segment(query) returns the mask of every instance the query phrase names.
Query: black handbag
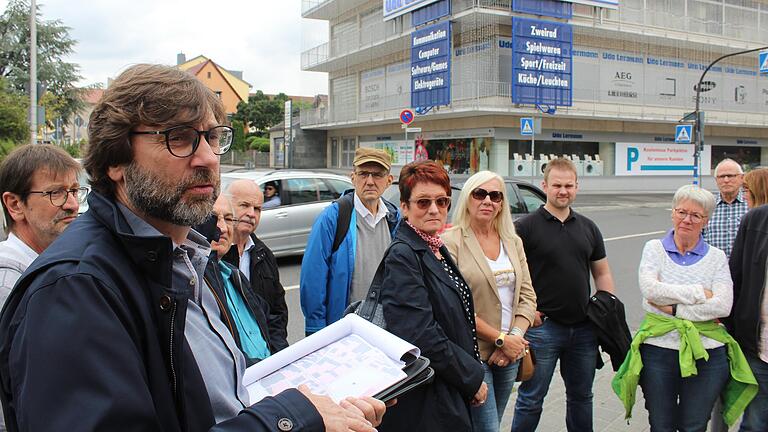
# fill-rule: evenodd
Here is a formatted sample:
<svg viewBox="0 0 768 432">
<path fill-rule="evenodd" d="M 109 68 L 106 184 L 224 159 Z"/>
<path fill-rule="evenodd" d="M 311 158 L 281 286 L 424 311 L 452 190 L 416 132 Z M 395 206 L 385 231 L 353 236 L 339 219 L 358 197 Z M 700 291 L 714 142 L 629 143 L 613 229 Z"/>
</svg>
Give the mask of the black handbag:
<svg viewBox="0 0 768 432">
<path fill-rule="evenodd" d="M 383 308 L 381 304 L 381 294 L 382 282 L 384 278 L 384 263 L 390 248 L 396 243 L 393 241 L 385 252 L 381 261 L 378 266 L 366 297 L 362 300 L 353 302 L 345 309 L 344 316 L 350 313 L 354 313 L 381 328 L 386 329 L 386 322 L 383 313 Z"/>
</svg>

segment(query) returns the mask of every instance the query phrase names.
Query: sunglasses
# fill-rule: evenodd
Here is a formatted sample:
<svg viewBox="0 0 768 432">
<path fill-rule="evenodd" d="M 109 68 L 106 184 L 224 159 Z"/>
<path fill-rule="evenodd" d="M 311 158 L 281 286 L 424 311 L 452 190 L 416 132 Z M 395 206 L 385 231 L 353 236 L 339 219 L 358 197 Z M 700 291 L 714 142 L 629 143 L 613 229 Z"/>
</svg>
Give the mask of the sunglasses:
<svg viewBox="0 0 768 432">
<path fill-rule="evenodd" d="M 486 197 L 490 196 L 490 200 L 495 203 L 500 203 L 503 199 L 503 192 L 499 191 L 493 191 L 489 192 L 484 189 L 480 188 L 476 188 L 471 192 L 471 196 L 475 199 L 479 201 L 483 201 Z"/>
<path fill-rule="evenodd" d="M 429 199 L 425 198 L 409 201 L 416 203 L 417 207 L 422 210 L 426 210 L 430 208 L 433 202 L 434 202 L 436 206 L 440 209 L 444 209 L 450 206 L 451 202 L 451 197 L 440 197 L 435 199 Z"/>
</svg>

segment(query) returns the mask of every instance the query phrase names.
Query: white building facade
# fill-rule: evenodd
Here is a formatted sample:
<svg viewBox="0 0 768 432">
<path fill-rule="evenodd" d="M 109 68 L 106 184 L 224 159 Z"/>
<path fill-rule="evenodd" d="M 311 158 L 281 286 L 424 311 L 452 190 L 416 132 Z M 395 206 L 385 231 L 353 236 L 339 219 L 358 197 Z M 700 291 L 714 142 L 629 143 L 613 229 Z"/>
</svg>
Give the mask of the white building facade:
<svg viewBox="0 0 768 432">
<path fill-rule="evenodd" d="M 301 112 L 301 128 L 327 130 L 326 159 L 328 168 L 350 168 L 355 148 L 362 146 L 389 149 L 397 166 L 412 161 L 417 149 L 440 161 L 451 173 L 469 174 L 486 168 L 511 177 L 539 173 L 550 157 L 565 156 L 575 159 L 582 175 L 692 175 L 693 144 L 675 144 L 675 125 L 695 107 L 697 81 L 709 63 L 722 55 L 768 45 L 768 0 L 543 0 L 303 0 L 303 18 L 329 21 L 328 42 L 302 52 L 302 69 L 329 73 L 329 107 Z M 758 52 L 727 58 L 709 70 L 700 88 L 699 105 L 705 120 L 701 173 L 706 176 L 718 161 L 731 156 L 747 168 L 768 164 L 768 77 L 759 73 Z M 431 29 L 449 28 L 441 53 L 446 55 L 446 62 L 429 58 L 438 51 L 417 50 L 416 42 Z M 519 97 L 525 85 L 535 86 L 537 82 L 566 90 L 537 104 Z M 445 87 L 438 105 L 416 107 L 411 93 L 434 87 Z M 412 126 L 421 130 L 405 135 L 398 117 L 402 110 L 418 108 Z M 535 149 L 530 136 L 520 135 L 522 117 L 535 117 Z M 538 44 L 528 37 L 565 38 L 567 32 L 568 43 Z M 432 12 L 431 21 L 424 23 L 424 8 L 449 9 L 445 16 Z"/>
</svg>

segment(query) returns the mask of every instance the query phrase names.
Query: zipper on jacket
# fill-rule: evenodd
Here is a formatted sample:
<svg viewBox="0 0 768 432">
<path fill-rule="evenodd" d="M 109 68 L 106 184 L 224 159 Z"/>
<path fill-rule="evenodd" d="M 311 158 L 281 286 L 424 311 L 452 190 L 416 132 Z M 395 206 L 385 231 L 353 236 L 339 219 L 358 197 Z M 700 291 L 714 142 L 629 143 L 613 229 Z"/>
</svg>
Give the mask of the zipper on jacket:
<svg viewBox="0 0 768 432">
<path fill-rule="evenodd" d="M 174 301 L 172 307 L 171 311 L 170 324 L 170 356 L 169 354 L 170 361 L 169 361 L 171 373 L 172 383 L 172 387 L 174 398 L 178 401 L 177 376 L 175 367 L 174 352 L 175 325 L 175 321 L 177 308 L 177 301 Z"/>
<path fill-rule="evenodd" d="M 216 300 L 222 314 L 226 320 L 226 324 L 231 334 L 234 336 L 235 331 L 228 315 L 226 307 L 222 301 L 219 297 L 206 275 L 204 279 L 210 291 L 213 295 Z M 224 290 L 226 291 L 226 286 L 223 286 Z"/>
</svg>

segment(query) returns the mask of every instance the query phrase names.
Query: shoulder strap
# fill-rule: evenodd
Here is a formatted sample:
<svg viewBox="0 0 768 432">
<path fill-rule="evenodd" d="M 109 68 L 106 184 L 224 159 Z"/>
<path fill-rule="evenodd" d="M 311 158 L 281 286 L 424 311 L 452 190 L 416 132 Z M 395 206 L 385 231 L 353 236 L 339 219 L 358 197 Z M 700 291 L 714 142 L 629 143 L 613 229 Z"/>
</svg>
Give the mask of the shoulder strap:
<svg viewBox="0 0 768 432">
<path fill-rule="evenodd" d="M 335 235 L 331 253 L 335 253 L 338 249 L 346 236 L 349 229 L 353 207 L 353 200 L 344 195 L 335 201 L 339 208 Z"/>
</svg>

